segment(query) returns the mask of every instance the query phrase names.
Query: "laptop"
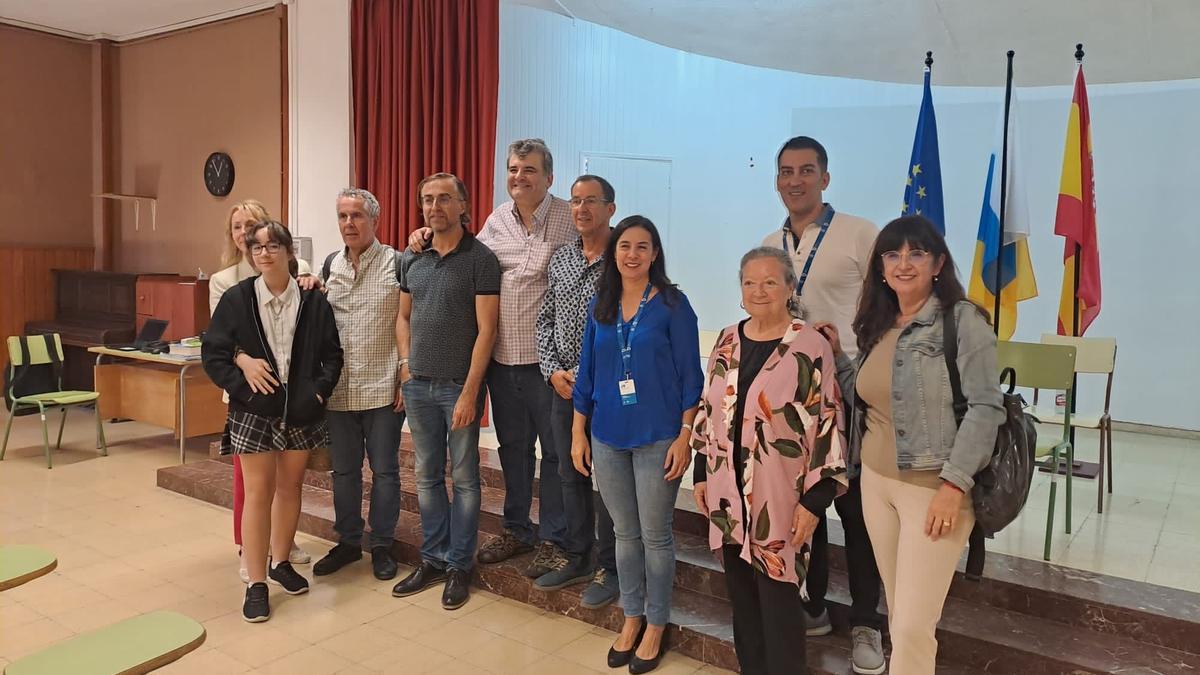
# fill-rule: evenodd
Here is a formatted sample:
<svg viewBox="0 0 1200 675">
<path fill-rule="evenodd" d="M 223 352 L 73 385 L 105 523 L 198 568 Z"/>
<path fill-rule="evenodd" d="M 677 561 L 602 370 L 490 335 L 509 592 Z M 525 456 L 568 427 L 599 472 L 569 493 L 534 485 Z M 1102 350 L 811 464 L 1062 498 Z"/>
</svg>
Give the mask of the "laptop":
<svg viewBox="0 0 1200 675">
<path fill-rule="evenodd" d="M 147 319 L 132 344 L 111 345 L 112 348 L 124 351 L 140 351 L 146 348 L 150 344 L 154 342 L 160 341 L 168 325 L 167 321 L 159 319 Z"/>
</svg>

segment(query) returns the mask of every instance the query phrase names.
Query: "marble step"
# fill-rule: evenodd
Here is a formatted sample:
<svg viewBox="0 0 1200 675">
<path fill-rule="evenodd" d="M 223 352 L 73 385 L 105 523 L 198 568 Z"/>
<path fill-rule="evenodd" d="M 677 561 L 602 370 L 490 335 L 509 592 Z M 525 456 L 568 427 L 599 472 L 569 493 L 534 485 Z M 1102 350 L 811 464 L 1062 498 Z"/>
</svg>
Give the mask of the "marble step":
<svg viewBox="0 0 1200 675">
<path fill-rule="evenodd" d="M 1127 637 L 1156 646 L 1193 652 L 1200 651 L 1200 594 L 1046 563 L 1042 561 L 989 552 L 982 581 L 970 581 L 964 575 L 965 555 L 949 591 L 950 597 L 989 607 L 1037 617 L 1107 635 Z M 717 561 L 706 550 L 708 522 L 696 509 L 689 489 L 683 488 L 677 498 L 674 526 L 682 564 L 677 580 L 684 587 L 724 599 L 724 584 Z M 481 484 L 484 488 L 481 529 L 498 535 L 503 494 L 503 473 L 495 449 L 480 448 Z M 414 457 L 410 436 L 405 433 L 400 450 L 403 509 L 417 512 L 413 474 Z M 829 525 L 831 575 L 845 572 L 844 535 L 839 521 L 831 519 Z M 308 471 L 305 484 L 331 490 L 329 472 Z M 364 494 L 368 494 L 371 481 L 369 468 L 363 467 Z M 832 610 L 835 622 L 844 615 L 841 606 L 835 603 Z M 530 513 L 537 520 L 537 498 Z"/>
<path fill-rule="evenodd" d="M 939 630 L 942 660 L 989 672 L 1057 673 L 1078 670 L 1085 672 L 1111 672 L 1115 666 L 1152 668 L 1156 672 L 1188 672 L 1186 668 L 1200 666 L 1200 657 L 1088 626 L 1071 626 L 1051 620 L 1052 611 L 1020 612 L 981 603 L 980 583 L 967 582 L 974 593 L 950 595 Z M 711 640 L 731 640 L 729 613 L 719 566 L 699 536 L 677 531 L 678 557 L 675 622 L 682 622 L 680 638 L 699 640 L 684 653 L 721 666 L 732 652 L 732 643 L 719 648 Z M 528 561 L 528 554 L 498 566 L 480 566 L 480 585 L 510 597 L 546 608 L 612 627 L 577 607 L 578 588 L 556 593 L 538 592 L 520 572 Z M 228 507 L 232 500 L 229 468 L 210 462 L 160 470 L 159 485 Z M 333 539 L 332 493 L 322 488 L 306 484 L 300 529 L 324 538 Z M 837 632 L 845 636 L 849 594 L 843 570 L 832 568 L 828 598 Z M 397 556 L 408 562 L 415 562 L 420 533 L 415 510 L 406 505 L 397 534 Z M 482 540 L 499 533 L 499 516 L 503 495 L 495 488 L 484 488 L 481 528 Z M 836 636 L 810 641 L 810 663 L 848 659 L 846 639 Z"/>
</svg>

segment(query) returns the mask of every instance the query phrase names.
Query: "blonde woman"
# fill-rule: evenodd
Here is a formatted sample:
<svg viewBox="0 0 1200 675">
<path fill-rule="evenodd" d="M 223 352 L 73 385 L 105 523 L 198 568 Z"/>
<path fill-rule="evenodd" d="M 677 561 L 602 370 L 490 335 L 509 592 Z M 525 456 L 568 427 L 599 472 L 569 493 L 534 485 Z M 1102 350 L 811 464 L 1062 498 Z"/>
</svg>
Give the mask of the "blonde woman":
<svg viewBox="0 0 1200 675">
<path fill-rule="evenodd" d="M 253 224 L 270 220 L 270 215 L 262 203 L 252 199 L 234 203 L 229 213 L 223 232 L 222 269 L 209 279 L 209 293 L 210 315 L 214 312 L 221 298 L 227 290 L 243 280 L 258 275 L 246 248 L 245 233 Z M 266 361 L 239 354 L 236 361 L 247 380 L 261 393 L 271 393 L 278 384 L 272 375 Z M 234 463 L 234 493 L 233 516 L 234 537 L 241 559 L 242 537 L 241 526 L 245 499 L 244 482 L 240 459 L 236 453 L 233 457 Z M 289 559 L 292 564 L 306 564 L 311 562 L 311 556 L 293 542 Z M 303 260 L 295 259 L 298 275 L 311 274 L 310 266 Z M 243 581 L 248 579 L 245 561 L 241 560 L 239 574 Z M 222 398 L 228 404 L 228 394 Z"/>
</svg>

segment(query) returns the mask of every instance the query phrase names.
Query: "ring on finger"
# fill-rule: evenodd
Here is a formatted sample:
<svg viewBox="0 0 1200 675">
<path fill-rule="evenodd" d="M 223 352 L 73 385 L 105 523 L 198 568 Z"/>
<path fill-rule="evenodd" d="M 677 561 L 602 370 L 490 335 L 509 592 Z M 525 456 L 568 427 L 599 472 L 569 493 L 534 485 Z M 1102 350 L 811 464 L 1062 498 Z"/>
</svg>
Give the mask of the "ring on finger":
<svg viewBox="0 0 1200 675">
<path fill-rule="evenodd" d="M 942 520 L 941 523 L 941 527 L 945 529 L 946 528 L 950 528 L 952 525 L 951 521 L 947 520 Z"/>
</svg>

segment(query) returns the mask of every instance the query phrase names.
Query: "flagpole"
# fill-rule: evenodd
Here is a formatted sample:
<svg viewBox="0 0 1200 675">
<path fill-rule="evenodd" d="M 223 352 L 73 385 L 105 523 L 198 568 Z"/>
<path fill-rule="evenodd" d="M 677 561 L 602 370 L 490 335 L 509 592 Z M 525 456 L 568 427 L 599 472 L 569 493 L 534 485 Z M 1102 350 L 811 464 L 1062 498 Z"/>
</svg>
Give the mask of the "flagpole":
<svg viewBox="0 0 1200 675">
<path fill-rule="evenodd" d="M 1013 61 L 1015 52 L 1010 49 L 1007 53 L 1006 89 L 1005 93 L 1000 180 L 999 226 L 997 234 L 997 252 L 995 272 L 993 326 L 995 333 L 999 336 L 1001 321 L 1001 309 L 1002 279 L 1006 214 L 1009 125 L 1013 80 Z"/>
<path fill-rule="evenodd" d="M 1074 260 L 1073 303 L 1072 336 L 1077 338 L 1080 334 L 1079 315 L 1079 297 L 1078 295 L 1080 283 L 1080 266 L 1081 246 L 1077 241 L 1075 245 Z M 1076 50 L 1074 55 L 1077 63 L 1077 69 L 1081 69 L 1084 55 L 1083 47 L 1083 43 L 1077 43 Z"/>
</svg>

